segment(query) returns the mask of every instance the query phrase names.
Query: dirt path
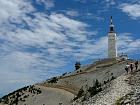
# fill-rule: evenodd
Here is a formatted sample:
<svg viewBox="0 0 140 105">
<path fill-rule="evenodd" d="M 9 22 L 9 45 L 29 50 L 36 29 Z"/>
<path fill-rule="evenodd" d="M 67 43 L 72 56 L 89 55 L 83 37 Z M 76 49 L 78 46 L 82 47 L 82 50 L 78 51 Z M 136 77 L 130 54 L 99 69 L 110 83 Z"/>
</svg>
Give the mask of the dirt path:
<svg viewBox="0 0 140 105">
<path fill-rule="evenodd" d="M 80 90 L 75 88 L 65 86 L 63 85 L 64 86 L 60 85 L 48 85 L 44 84 L 46 85 L 40 85 L 45 87 L 48 88 L 52 88 L 61 89 L 69 92 L 75 95 L 77 95 L 77 92 Z"/>
</svg>

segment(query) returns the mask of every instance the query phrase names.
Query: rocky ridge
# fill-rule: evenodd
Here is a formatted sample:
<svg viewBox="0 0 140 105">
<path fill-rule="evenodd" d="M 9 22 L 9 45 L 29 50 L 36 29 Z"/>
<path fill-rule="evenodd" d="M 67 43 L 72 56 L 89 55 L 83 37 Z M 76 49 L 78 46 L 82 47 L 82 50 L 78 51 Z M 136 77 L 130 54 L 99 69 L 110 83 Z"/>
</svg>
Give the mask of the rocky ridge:
<svg viewBox="0 0 140 105">
<path fill-rule="evenodd" d="M 131 92 L 130 92 L 123 97 L 122 97 L 116 102 L 119 103 L 121 105 L 140 105 L 140 71 L 138 71 L 140 70 L 136 71 L 130 74 L 129 79 L 128 77 L 126 81 L 131 87 Z"/>
</svg>

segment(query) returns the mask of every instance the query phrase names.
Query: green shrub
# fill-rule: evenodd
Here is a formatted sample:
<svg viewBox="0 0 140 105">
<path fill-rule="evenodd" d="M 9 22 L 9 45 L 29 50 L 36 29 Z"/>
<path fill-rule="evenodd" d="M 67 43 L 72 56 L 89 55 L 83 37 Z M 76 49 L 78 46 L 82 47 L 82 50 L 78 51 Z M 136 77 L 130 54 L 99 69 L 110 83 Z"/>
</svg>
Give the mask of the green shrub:
<svg viewBox="0 0 140 105">
<path fill-rule="evenodd" d="M 77 96 L 72 100 L 76 100 L 81 97 L 84 96 L 84 92 L 83 88 L 81 88 L 78 93 Z"/>
<path fill-rule="evenodd" d="M 58 80 L 57 77 L 54 77 L 47 82 L 49 83 L 57 83 Z"/>
<path fill-rule="evenodd" d="M 96 79 L 95 84 L 91 87 L 89 87 L 88 92 L 89 92 L 91 97 L 95 95 L 101 91 L 102 91 L 101 84 L 102 83 L 98 83 L 100 82 Z"/>
<path fill-rule="evenodd" d="M 121 102 L 122 98 L 118 99 L 115 103 L 115 105 L 122 105 Z"/>
<path fill-rule="evenodd" d="M 111 80 L 117 79 L 113 76 L 112 75 Z"/>
</svg>

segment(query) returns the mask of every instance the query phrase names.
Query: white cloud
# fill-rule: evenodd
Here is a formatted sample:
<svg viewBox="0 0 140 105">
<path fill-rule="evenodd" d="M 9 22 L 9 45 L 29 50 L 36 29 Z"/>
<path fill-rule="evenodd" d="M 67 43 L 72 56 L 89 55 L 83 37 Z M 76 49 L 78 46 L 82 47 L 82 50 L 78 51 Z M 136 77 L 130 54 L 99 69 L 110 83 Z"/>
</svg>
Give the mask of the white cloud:
<svg viewBox="0 0 140 105">
<path fill-rule="evenodd" d="M 92 33 L 86 31 L 85 28 L 89 26 L 88 25 L 84 23 L 71 19 L 61 14 L 52 14 L 49 16 L 45 17 L 44 15 L 38 14 L 37 13 L 35 14 L 36 18 L 34 19 L 26 19 L 24 16 L 24 19 L 28 25 L 29 26 L 33 29 L 30 30 L 26 29 L 22 29 L 17 27 L 12 30 L 6 31 L 9 27 L 5 26 L 5 28 L 1 28 L 0 30 L 1 34 L 0 32 L 1 39 L 10 41 L 13 44 L 17 45 L 21 45 L 36 46 L 36 45 L 41 46 L 46 46 L 46 43 L 51 42 L 58 45 L 58 44 L 61 45 L 65 43 L 63 42 L 68 42 L 68 38 L 70 38 L 76 41 L 82 41 L 86 40 L 86 35 L 84 34 L 92 34 Z M 93 34 L 95 34 L 97 33 L 93 32 Z M 13 31 L 14 30 L 16 31 Z"/>
<path fill-rule="evenodd" d="M 127 13 L 131 18 L 136 19 L 140 17 L 140 4 L 139 3 L 137 4 L 132 4 L 124 3 L 120 5 L 120 10 L 121 8 L 122 12 Z"/>
<path fill-rule="evenodd" d="M 86 3 L 88 1 L 86 0 L 74 0 L 74 1 L 82 3 Z"/>
<path fill-rule="evenodd" d="M 116 4 L 115 0 L 105 0 L 105 1 L 109 7 L 109 5 L 115 5 Z"/>
<path fill-rule="evenodd" d="M 139 48 L 140 44 L 140 39 L 135 39 L 133 38 L 131 33 L 121 33 L 120 35 L 119 33 L 118 41 L 118 45 L 119 53 L 126 53 L 130 55 L 134 55 L 138 53 L 140 50 L 140 46 Z"/>
<path fill-rule="evenodd" d="M 38 2 L 36 3 L 43 4 L 44 4 L 46 9 L 49 9 L 55 6 L 54 1 L 52 0 L 35 0 Z"/>
<path fill-rule="evenodd" d="M 75 11 L 74 9 L 68 10 L 61 10 L 57 12 L 63 13 L 68 16 L 72 17 L 76 17 L 79 18 L 80 16 L 80 20 L 82 18 L 83 19 L 87 19 L 98 20 L 99 21 L 104 20 L 104 18 L 93 13 L 89 12 L 87 8 L 86 8 L 85 12 L 81 12 L 83 11 L 76 9 Z"/>
<path fill-rule="evenodd" d="M 67 13 L 66 14 L 73 17 L 76 17 L 80 15 L 78 12 L 78 11 L 73 10 L 69 10 L 65 12 Z"/>
<path fill-rule="evenodd" d="M 0 18 L 1 22 L 6 21 L 9 19 L 10 20 L 16 20 L 20 18 L 22 18 L 23 15 L 25 15 L 25 13 L 30 12 L 34 10 L 31 4 L 29 4 L 31 3 L 26 1 L 28 0 L 19 0 L 21 1 L 17 0 L 11 0 L 13 1 L 9 0 L 0 0 L 0 14 L 1 14 Z"/>
</svg>

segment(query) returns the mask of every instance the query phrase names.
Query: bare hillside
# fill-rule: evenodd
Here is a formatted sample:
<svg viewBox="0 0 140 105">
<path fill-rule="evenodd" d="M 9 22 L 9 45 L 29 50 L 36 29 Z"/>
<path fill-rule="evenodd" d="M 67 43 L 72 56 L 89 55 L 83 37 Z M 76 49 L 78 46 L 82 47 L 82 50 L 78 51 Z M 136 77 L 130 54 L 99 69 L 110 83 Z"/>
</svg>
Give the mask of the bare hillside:
<svg viewBox="0 0 140 105">
<path fill-rule="evenodd" d="M 75 72 L 71 74 L 64 76 L 58 79 L 57 83 L 51 83 L 45 82 L 38 85 L 40 85 L 48 87 L 54 87 L 66 90 L 73 93 L 73 94 L 77 94 L 78 90 L 83 87 L 85 89 L 90 86 L 92 86 L 96 79 L 98 79 L 100 83 L 104 83 L 104 81 L 108 81 L 109 80 L 113 77 L 117 77 L 123 74 L 125 71 L 124 69 L 127 62 L 130 62 L 128 61 L 123 61 L 119 62 L 115 62 L 111 63 L 113 62 L 104 63 L 104 62 L 100 64 L 96 65 L 95 64 L 91 65 L 84 70 L 78 70 L 78 72 Z"/>
</svg>

